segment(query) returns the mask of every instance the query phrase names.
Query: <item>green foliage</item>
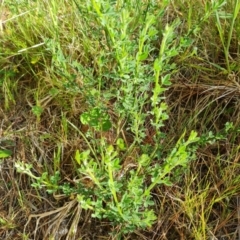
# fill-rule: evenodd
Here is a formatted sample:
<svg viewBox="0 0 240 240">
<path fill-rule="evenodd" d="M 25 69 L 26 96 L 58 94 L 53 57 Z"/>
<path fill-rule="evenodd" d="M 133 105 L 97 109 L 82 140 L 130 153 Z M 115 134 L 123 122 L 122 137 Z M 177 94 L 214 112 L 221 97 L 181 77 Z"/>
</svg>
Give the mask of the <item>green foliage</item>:
<svg viewBox="0 0 240 240">
<path fill-rule="evenodd" d="M 38 118 L 40 118 L 41 115 L 43 111 L 42 107 L 38 106 L 33 106 L 32 109 L 33 114 Z"/>
<path fill-rule="evenodd" d="M 83 113 L 80 117 L 80 119 L 82 123 L 90 126 L 99 131 L 108 131 L 111 127 L 111 121 L 109 120 L 109 116 L 102 110 L 96 107 L 90 111 Z"/>
<path fill-rule="evenodd" d="M 25 20 L 19 12 L 30 6 L 30 1 L 22 1 L 18 9 L 16 5 L 6 1 L 17 16 L 15 37 L 11 28 L 3 45 L 11 48 L 11 59 L 4 70 L 0 70 L 0 86 L 4 94 L 5 109 L 9 109 L 10 103 L 15 103 L 14 94 L 17 88 L 11 83 L 17 75 L 28 81 L 22 81 L 22 89 L 37 85 L 28 101 L 40 129 L 44 132 L 40 141 L 56 138 L 45 132 L 49 129 L 56 129 L 64 135 L 59 137 L 56 151 L 53 151 L 53 165 L 46 161 L 43 172 L 37 172 L 31 163 L 20 161 L 15 161 L 15 167 L 19 173 L 26 174 L 30 177 L 34 188 L 44 190 L 48 193 L 74 197 L 83 210 L 90 211 L 92 217 L 109 221 L 116 230 L 116 234 L 124 234 L 151 227 L 158 218 L 156 211 L 157 205 L 151 191 L 162 185 L 171 186 L 182 179 L 191 162 L 196 159 L 196 152 L 199 147 L 226 139 L 227 132 L 239 132 L 232 123 L 227 123 L 224 130 L 214 132 L 210 130 L 200 136 L 192 127 L 171 137 L 168 130 L 174 119 L 170 119 L 168 103 L 166 95 L 172 84 L 173 77 L 183 74 L 178 71 L 183 63 L 194 60 L 201 62 L 193 66 L 198 69 L 205 69 L 201 65 L 202 56 L 198 53 L 206 51 L 201 47 L 192 47 L 203 30 L 204 24 L 212 18 L 216 18 L 216 26 L 223 49 L 228 74 L 233 70 L 231 66 L 230 45 L 239 12 L 239 0 L 234 2 L 235 9 L 232 14 L 224 14 L 222 10 L 228 2 L 223 0 L 206 2 L 202 13 L 193 17 L 193 3 L 186 3 L 191 7 L 187 14 L 188 18 L 185 26 L 180 14 L 168 14 L 168 8 L 178 8 L 175 1 L 149 1 L 73 0 L 74 4 L 60 1 L 59 5 L 54 1 L 36 1 L 45 11 L 37 17 L 30 11 L 23 12 L 29 16 Z M 62 167 L 62 154 L 71 145 L 71 155 L 74 150 L 71 173 L 66 177 Z M 46 115 L 56 111 L 56 116 L 49 122 L 39 122 L 46 110 Z M 0 158 L 8 157 L 13 153 L 7 150 L 0 150 Z M 62 16 L 62 7 L 66 5 L 71 8 L 71 12 Z M 229 21 L 230 30 L 227 34 L 223 21 Z M 17 60 L 16 71 L 10 64 L 17 55 Z M 78 146 L 67 143 L 69 136 L 76 141 Z M 151 145 L 146 142 L 148 130 L 150 130 Z M 88 132 L 82 131 L 83 125 L 87 125 Z M 195 87 L 187 83 L 187 87 L 194 91 Z M 66 16 L 73 19 L 65 21 Z M 176 127 L 184 129 L 185 125 Z M 109 134 L 114 135 L 110 140 Z M 218 66 L 212 62 L 211 66 Z M 61 116 L 60 124 L 57 120 Z M 36 142 L 37 149 L 41 149 Z M 65 28 L 70 30 L 65 33 Z"/>
<path fill-rule="evenodd" d="M 12 151 L 5 149 L 0 149 L 0 158 L 6 158 L 12 155 Z"/>
<path fill-rule="evenodd" d="M 34 176 L 31 171 L 32 166 L 19 162 L 15 164 L 18 171 L 29 175 L 34 181 L 33 186 L 39 189 L 45 187 L 48 193 L 53 193 L 57 191 L 62 194 L 68 195 L 73 194 L 77 194 L 77 198 L 83 209 L 88 209 L 92 211 L 92 217 L 102 219 L 109 219 L 113 225 L 121 225 L 122 233 L 128 233 L 140 228 L 146 228 L 152 226 L 156 219 L 153 209 L 154 203 L 151 194 L 151 190 L 159 184 L 171 185 L 171 178 L 169 174 L 173 174 L 177 167 L 181 166 L 186 168 L 189 162 L 195 158 L 194 154 L 196 149 L 195 146 L 199 139 L 193 131 L 186 142 L 182 137 L 162 164 L 154 163 L 150 156 L 143 154 L 137 158 L 132 166 L 124 168 L 121 164 L 120 156 L 117 150 L 111 145 L 106 148 L 102 155 L 101 164 L 99 164 L 92 158 L 89 150 L 81 152 L 77 150 L 75 156 L 75 160 L 78 164 L 77 173 L 79 178 L 75 180 L 76 185 L 71 187 L 68 182 L 59 184 L 60 176 L 58 171 L 53 176 L 49 176 L 47 172 L 44 172 L 41 177 Z M 89 187 L 80 179 L 86 179 L 91 183 Z M 145 185 L 150 177 L 151 180 L 150 185 Z"/>
<path fill-rule="evenodd" d="M 164 93 L 171 84 L 171 75 L 177 71 L 174 59 L 183 49 L 190 46 L 186 42 L 188 38 L 183 36 L 179 44 L 176 32 L 180 24 L 179 18 L 161 29 L 161 36 L 160 40 L 157 23 L 164 14 L 164 7 L 168 4 L 166 0 L 160 9 L 153 3 L 143 3 L 118 1 L 117 6 L 111 1 L 88 1 L 83 5 L 79 2 L 75 1 L 77 7 L 85 22 L 86 29 L 83 35 L 86 40 L 94 38 L 99 41 L 102 36 L 93 36 L 88 33 L 89 28 L 87 20 L 90 16 L 94 24 L 103 31 L 106 39 L 106 48 L 110 50 L 109 54 L 107 50 L 94 57 L 96 66 L 95 78 L 81 63 L 74 61 L 70 65 L 60 45 L 53 40 L 47 38 L 46 45 L 48 51 L 52 52 L 52 69 L 68 80 L 62 85 L 69 91 L 79 91 L 79 87 L 74 89 L 74 79 L 68 72 L 69 65 L 73 66 L 83 73 L 86 79 L 85 83 L 89 108 L 80 115 L 81 124 L 87 125 L 94 130 L 86 136 L 81 135 L 88 145 L 89 149 L 76 151 L 75 160 L 78 166 L 75 170 L 78 177 L 73 187 L 69 182 L 61 181 L 61 175 L 58 167 L 54 167 L 55 172 L 52 176 L 47 172 L 42 173 L 40 177 L 34 175 L 31 170 L 32 166 L 18 161 L 15 166 L 19 172 L 29 175 L 34 181 L 32 186 L 39 189 L 44 187 L 48 193 L 75 194 L 82 208 L 93 212 L 91 217 L 110 220 L 112 224 L 121 226 L 121 233 L 127 233 L 138 229 L 151 227 L 157 218 L 154 212 L 154 202 L 150 191 L 159 184 L 171 185 L 171 177 L 176 170 L 186 168 L 189 162 L 195 158 L 196 145 L 199 139 L 193 130 L 185 141 L 185 132 L 173 148 L 162 160 L 157 160 L 157 153 L 161 149 L 159 144 L 163 137 L 161 130 L 168 117 Z M 128 119 L 127 129 L 134 135 L 134 142 L 127 148 L 123 138 L 118 138 L 115 144 L 108 144 L 104 137 L 100 137 L 100 141 L 88 141 L 88 137 L 94 138 L 92 134 L 106 132 L 115 126 L 109 116 L 106 103 L 113 98 L 117 98 L 114 110 L 120 119 Z M 150 124 L 156 133 L 154 137 L 154 148 L 150 155 L 148 151 L 142 150 L 138 151 L 132 162 L 124 166 L 125 156 L 130 155 L 145 138 L 147 116 L 150 116 Z M 35 95 L 37 105 L 32 107 L 33 112 L 39 120 L 42 110 L 39 101 L 38 91 Z M 158 40 L 161 42 L 159 49 L 151 45 Z M 93 47 L 89 41 L 88 50 Z M 91 185 L 84 183 L 83 179 L 87 180 Z M 60 159 L 58 150 L 58 156 L 54 162 Z M 148 106 L 149 111 L 144 110 Z M 107 87 L 111 84 L 111 88 Z"/>
</svg>

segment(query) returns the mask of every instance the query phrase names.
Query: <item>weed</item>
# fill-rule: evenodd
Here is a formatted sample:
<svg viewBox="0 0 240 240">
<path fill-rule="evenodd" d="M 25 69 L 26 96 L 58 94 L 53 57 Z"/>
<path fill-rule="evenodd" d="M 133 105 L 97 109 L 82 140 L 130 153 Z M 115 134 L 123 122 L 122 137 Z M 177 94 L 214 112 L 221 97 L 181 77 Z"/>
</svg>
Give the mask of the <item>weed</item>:
<svg viewBox="0 0 240 240">
<path fill-rule="evenodd" d="M 98 239 L 102 238 L 121 239 L 215 239 L 219 238 L 236 239 L 239 219 L 237 212 L 239 189 L 239 60 L 239 1 L 214 0 L 210 1 L 123 1 L 119 0 L 23 1 L 16 3 L 7 0 L 0 2 L 0 118 L 1 122 L 0 137 L 0 196 L 0 238 L 4 239 L 13 236 L 20 239 Z M 7 145 L 8 134 L 14 144 Z"/>
</svg>

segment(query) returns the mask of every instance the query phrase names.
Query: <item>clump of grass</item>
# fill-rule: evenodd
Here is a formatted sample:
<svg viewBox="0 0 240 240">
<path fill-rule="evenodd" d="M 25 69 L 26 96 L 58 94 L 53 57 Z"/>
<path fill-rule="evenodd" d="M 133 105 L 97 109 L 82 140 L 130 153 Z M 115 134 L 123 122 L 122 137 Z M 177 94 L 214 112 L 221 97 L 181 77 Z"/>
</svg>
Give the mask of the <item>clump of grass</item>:
<svg viewBox="0 0 240 240">
<path fill-rule="evenodd" d="M 238 40 L 238 21 L 239 4 L 237 0 L 230 3 L 222 0 L 209 2 L 151 1 L 57 1 L 52 0 L 31 2 L 26 1 L 16 4 L 6 1 L 1 3 L 0 41 L 0 88 L 0 116 L 2 120 L 0 132 L 1 148 L 1 189 L 5 204 L 1 205 L 1 237 L 5 238 L 14 234 L 20 239 L 47 239 L 62 238 L 67 239 L 109 237 L 113 239 L 124 237 L 147 239 L 155 238 L 157 233 L 161 239 L 202 239 L 217 238 L 224 235 L 226 239 L 236 238 L 238 220 L 236 214 L 238 188 L 239 132 L 239 97 Z"/>
</svg>

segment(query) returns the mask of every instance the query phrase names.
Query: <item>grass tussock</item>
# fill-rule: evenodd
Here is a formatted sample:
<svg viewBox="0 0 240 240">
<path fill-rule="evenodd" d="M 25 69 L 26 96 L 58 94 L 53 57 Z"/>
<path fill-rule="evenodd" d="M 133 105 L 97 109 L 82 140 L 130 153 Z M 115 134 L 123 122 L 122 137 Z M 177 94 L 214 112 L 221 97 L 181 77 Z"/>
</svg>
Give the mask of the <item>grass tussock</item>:
<svg viewBox="0 0 240 240">
<path fill-rule="evenodd" d="M 23 1 L 16 2 L 5 0 L 0 3 L 0 198 L 0 239 L 153 239 L 157 240 L 190 239 L 239 239 L 240 235 L 240 181 L 239 177 L 240 145 L 240 93 L 239 18 L 240 2 L 219 0 L 213 1 L 110 1 L 106 0 L 92 1 L 73 0 Z"/>
</svg>

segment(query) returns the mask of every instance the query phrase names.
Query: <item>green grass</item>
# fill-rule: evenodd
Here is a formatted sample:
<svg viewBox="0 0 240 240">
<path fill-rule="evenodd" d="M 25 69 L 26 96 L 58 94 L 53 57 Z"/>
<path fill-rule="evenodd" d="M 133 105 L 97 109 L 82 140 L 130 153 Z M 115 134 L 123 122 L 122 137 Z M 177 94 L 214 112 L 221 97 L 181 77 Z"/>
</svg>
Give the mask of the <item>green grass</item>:
<svg viewBox="0 0 240 240">
<path fill-rule="evenodd" d="M 0 2 L 0 196 L 0 239 L 187 239 L 239 239 L 239 184 L 240 131 L 239 32 L 239 15 L 240 5 L 238 0 L 194 1 L 112 1 L 108 0 L 32 1 L 24 0 L 17 2 L 7 0 Z"/>
</svg>

